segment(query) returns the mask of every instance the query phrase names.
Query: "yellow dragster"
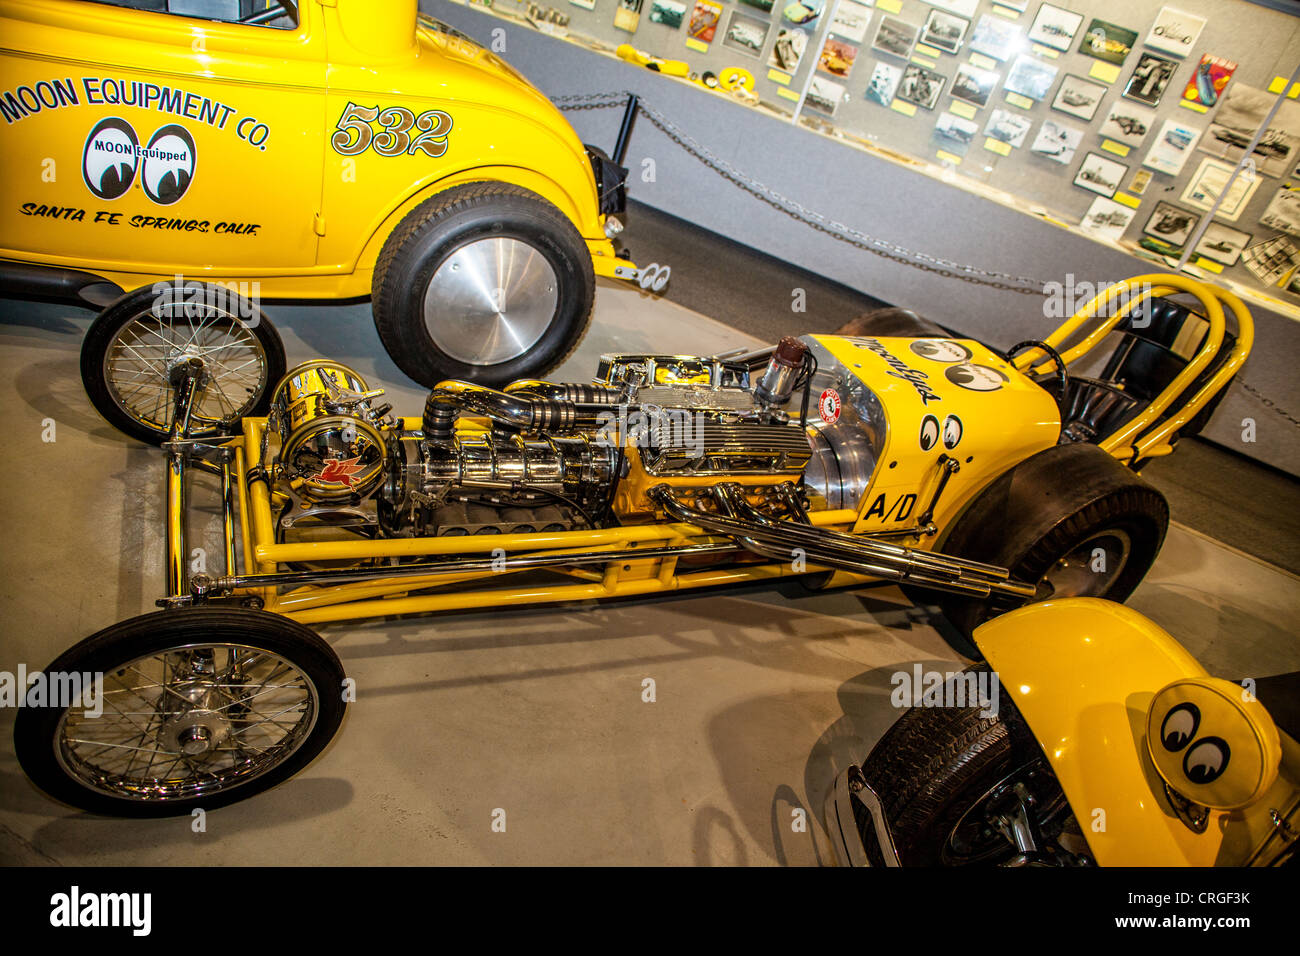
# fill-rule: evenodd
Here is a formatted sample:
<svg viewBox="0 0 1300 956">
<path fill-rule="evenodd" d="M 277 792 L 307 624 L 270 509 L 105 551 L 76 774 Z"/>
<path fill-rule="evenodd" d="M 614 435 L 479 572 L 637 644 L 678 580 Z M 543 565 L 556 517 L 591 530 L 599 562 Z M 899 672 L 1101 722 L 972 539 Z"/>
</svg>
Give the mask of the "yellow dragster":
<svg viewBox="0 0 1300 956">
<path fill-rule="evenodd" d="M 71 648 L 49 671 L 106 674 L 102 714 L 30 700 L 16 720 L 16 747 L 24 769 L 47 792 L 78 807 L 127 815 L 178 813 L 240 799 L 288 778 L 324 747 L 343 718 L 345 677 L 339 659 L 308 625 L 446 610 L 640 596 L 801 575 L 812 587 L 885 580 L 938 596 L 947 617 L 966 636 L 989 617 L 1039 599 L 1128 597 L 1156 558 L 1169 520 L 1165 499 L 1135 471 L 1199 428 L 1251 348 L 1250 316 L 1237 297 L 1184 277 L 1153 274 L 1106 289 L 1050 336 L 1001 351 L 894 308 L 860 317 L 835 334 L 788 337 L 763 349 L 712 356 L 606 355 L 587 383 L 518 380 L 500 390 L 464 380 L 444 380 L 430 392 L 420 417 L 398 418 L 356 371 L 324 358 L 304 363 L 276 381 L 267 374 L 267 322 L 198 283 L 168 287 L 89 332 L 82 351 L 82 376 L 97 410 L 127 434 L 162 446 L 166 461 L 167 580 L 156 613 L 123 622 Z M 187 518 L 202 478 L 217 498 L 225 547 L 220 575 L 190 573 Z M 232 417 L 237 407 L 264 401 L 269 415 Z"/>
<path fill-rule="evenodd" d="M 502 59 L 442 24 L 416 13 L 416 0 L 256 0 L 206 5 L 171 3 L 172 11 L 205 9 L 209 17 L 142 10 L 127 0 L 1 0 L 0 10 L 0 171 L 7 185 L 0 211 L 0 288 L 9 294 L 71 297 L 99 307 L 177 276 L 224 285 L 243 298 L 344 299 L 371 296 L 379 336 L 398 367 L 425 386 L 449 378 L 500 384 L 553 367 L 575 348 L 589 324 L 596 275 L 634 280 L 636 267 L 618 256 L 610 239 L 622 229 L 626 171 L 598 148 L 585 146 L 555 107 Z"/>
</svg>

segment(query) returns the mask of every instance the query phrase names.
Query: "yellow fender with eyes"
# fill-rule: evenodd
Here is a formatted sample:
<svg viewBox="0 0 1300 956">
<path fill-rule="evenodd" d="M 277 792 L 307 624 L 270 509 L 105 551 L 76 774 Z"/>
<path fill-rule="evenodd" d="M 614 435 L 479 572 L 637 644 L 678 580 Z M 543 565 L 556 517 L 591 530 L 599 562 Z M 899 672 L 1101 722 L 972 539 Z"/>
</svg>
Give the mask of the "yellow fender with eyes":
<svg viewBox="0 0 1300 956">
<path fill-rule="evenodd" d="M 1265 708 L 1240 685 L 1213 677 L 1168 633 L 1130 608 L 1097 599 L 1077 598 L 1038 603 L 991 620 L 975 631 L 975 639 L 1042 748 L 1065 793 L 1098 864 L 1105 866 L 1214 865 L 1240 866 L 1267 862 L 1281 847 L 1272 810 L 1294 827 L 1300 796 L 1300 745 L 1277 728 Z"/>
</svg>

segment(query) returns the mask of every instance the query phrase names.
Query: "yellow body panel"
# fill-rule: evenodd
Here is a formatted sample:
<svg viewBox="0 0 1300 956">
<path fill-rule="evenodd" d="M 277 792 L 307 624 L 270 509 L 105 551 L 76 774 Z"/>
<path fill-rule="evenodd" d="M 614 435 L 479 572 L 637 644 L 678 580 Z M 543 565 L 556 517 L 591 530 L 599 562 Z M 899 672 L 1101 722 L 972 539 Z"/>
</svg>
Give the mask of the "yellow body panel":
<svg viewBox="0 0 1300 956">
<path fill-rule="evenodd" d="M 1283 735 L 1282 772 L 1261 799 L 1241 811 L 1211 811 L 1206 831 L 1197 835 L 1175 815 L 1164 793 L 1163 782 L 1146 748 L 1147 712 L 1157 691 L 1180 679 L 1208 677 L 1201 665 L 1163 629 L 1126 607 L 1094 598 L 1042 602 L 995 618 L 975 631 L 975 640 L 1039 742 L 1063 788 L 1098 864 L 1108 866 L 1192 865 L 1245 865 L 1273 830 L 1269 809 L 1292 814 L 1300 794 L 1296 779 L 1295 744 Z"/>
<path fill-rule="evenodd" d="M 958 460 L 960 469 L 950 478 L 933 516 L 934 523 L 943 530 L 977 493 L 1010 467 L 1056 443 L 1060 430 L 1059 410 L 1049 394 L 1001 358 L 973 340 L 945 340 L 968 353 L 961 362 L 930 359 L 912 349 L 913 338 L 856 339 L 833 336 L 814 336 L 844 367 L 863 381 L 882 403 L 889 420 L 872 481 L 861 502 L 854 532 L 878 532 L 914 525 L 934 495 L 941 474 L 940 457 L 946 454 Z M 960 365 L 992 370 L 979 384 L 985 391 L 956 384 L 947 372 Z M 929 448 L 922 447 L 922 424 L 932 417 L 938 429 Z M 945 423 L 956 418 L 959 437 L 952 449 L 944 441 Z M 919 546 L 934 547 L 936 537 L 930 536 Z"/>
<path fill-rule="evenodd" d="M 262 296 L 344 297 L 369 295 L 374 262 L 387 235 L 416 204 L 452 185 L 485 180 L 527 187 L 560 208 L 586 240 L 600 275 L 613 275 L 615 260 L 598 207 L 594 176 L 581 141 L 555 107 L 501 59 L 464 38 L 417 23 L 414 0 L 300 4 L 297 30 L 225 23 L 68 0 L 0 1 L 0 171 L 12 188 L 0 208 L 0 258 L 92 271 L 130 289 L 181 273 L 211 281 L 258 280 Z M 145 187 L 147 155 L 139 160 L 133 183 L 119 194 L 111 177 L 105 190 L 102 174 L 115 158 L 103 153 L 104 141 L 133 135 L 141 148 L 171 126 L 183 131 L 161 141 L 191 176 L 178 195 Z M 348 106 L 380 112 L 374 120 L 346 119 Z M 349 154 L 362 138 L 361 125 L 369 126 L 368 146 Z M 104 120 L 115 125 L 92 137 Z M 169 163 L 159 158 L 152 178 Z"/>
</svg>

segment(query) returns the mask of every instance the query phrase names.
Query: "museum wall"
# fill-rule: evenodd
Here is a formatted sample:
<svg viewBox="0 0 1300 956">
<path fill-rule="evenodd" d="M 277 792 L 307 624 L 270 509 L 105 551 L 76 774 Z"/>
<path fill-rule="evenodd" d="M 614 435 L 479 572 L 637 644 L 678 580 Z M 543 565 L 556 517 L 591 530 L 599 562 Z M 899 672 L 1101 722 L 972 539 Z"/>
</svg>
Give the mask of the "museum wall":
<svg viewBox="0 0 1300 956">
<path fill-rule="evenodd" d="M 1016 147 L 1007 158 L 978 146 L 978 159 L 947 166 L 918 157 L 916 143 L 862 149 L 832 129 L 793 123 L 763 96 L 764 108 L 751 108 L 725 94 L 661 75 L 519 22 L 444 0 L 421 0 L 421 8 L 496 49 L 552 98 L 632 90 L 682 138 L 695 142 L 749 179 L 871 240 L 879 239 L 924 255 L 1033 281 L 1006 283 L 1041 288 L 1046 282 L 1105 282 L 1162 268 L 1111 241 L 1096 240 L 1076 227 L 1097 193 L 1072 184 L 1079 162 L 1066 167 Z M 626 161 L 633 198 L 893 303 L 915 309 L 1004 345 L 1045 334 L 1059 321 L 1041 299 L 904 265 L 816 230 L 734 186 L 642 115 L 635 129 Z M 1300 396 L 1293 358 L 1300 353 L 1300 313 L 1278 288 L 1250 302 L 1258 330 L 1255 353 L 1205 434 L 1228 447 L 1300 475 Z M 1267 86 L 1275 74 L 1289 75 L 1300 60 L 1300 21 L 1242 0 L 1203 0 L 1189 6 L 1208 19 L 1204 33 L 1240 64 L 1231 82 Z M 1179 203 L 1191 173 L 1185 168 L 1179 178 L 1156 174 L 1141 197 L 1129 231 L 1138 237 L 1158 202 Z M 569 111 L 568 115 L 584 140 L 612 148 L 621 114 L 617 108 Z M 1087 16 L 1111 16 L 1142 30 L 1161 7 L 1160 3 L 1120 4 L 1101 1 L 1087 5 Z M 911 133 L 934 125 L 864 101 L 871 130 L 884 143 L 894 122 Z M 1233 227 L 1248 231 L 1287 178 L 1263 176 Z M 1171 91 L 1157 121 L 1170 117 L 1204 127 L 1214 118 L 1177 105 L 1182 91 Z M 647 48 L 651 29 L 673 33 L 643 13 L 637 34 L 613 36 Z M 1059 69 L 1086 78 L 1089 58 L 1062 52 Z M 998 189 L 958 171 L 974 162 L 991 165 Z M 1050 96 L 1027 111 L 1035 123 L 1063 115 L 1050 109 Z M 923 23 L 927 3 L 901 0 L 906 19 Z M 1146 150 L 1138 148 L 1125 162 L 1127 188 Z M 740 61 L 730 50 L 716 63 L 700 62 L 701 71 Z M 1253 419 L 1255 442 L 1242 442 L 1244 419 Z M 1052 206 L 1034 199 L 1040 190 L 1052 192 Z M 1187 63 L 1173 81 L 1177 85 L 1193 72 Z M 519 8 L 512 0 L 497 0 L 499 10 Z M 1197 152 L 1185 164 L 1195 168 L 1206 154 Z M 1115 96 L 1105 96 L 1095 127 Z M 673 262 L 674 270 L 690 269 L 690 262 Z M 807 77 L 796 71 L 792 88 Z M 811 69 L 811 53 L 800 68 Z"/>
</svg>

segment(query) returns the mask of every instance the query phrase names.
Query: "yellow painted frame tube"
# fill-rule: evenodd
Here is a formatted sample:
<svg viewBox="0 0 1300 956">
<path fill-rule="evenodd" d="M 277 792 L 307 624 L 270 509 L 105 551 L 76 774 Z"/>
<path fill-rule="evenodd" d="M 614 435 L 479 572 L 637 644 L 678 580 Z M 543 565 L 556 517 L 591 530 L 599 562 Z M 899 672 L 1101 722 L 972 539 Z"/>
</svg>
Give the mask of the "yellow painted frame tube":
<svg viewBox="0 0 1300 956">
<path fill-rule="evenodd" d="M 677 574 L 677 558 L 641 559 L 625 555 L 598 570 L 553 568 L 585 583 L 514 588 L 498 588 L 409 596 L 412 591 L 489 580 L 498 572 L 428 575 L 330 585 L 309 585 L 281 595 L 276 588 L 240 589 L 263 599 L 265 609 L 310 624 L 372 617 L 523 603 L 547 603 L 619 597 L 774 578 L 796 573 L 789 565 L 755 564 Z M 661 546 L 720 542 L 720 537 L 688 524 L 663 522 L 584 531 L 455 537 L 276 544 L 269 488 L 264 480 L 249 481 L 250 462 L 259 461 L 266 419 L 245 419 L 241 446 L 236 449 L 235 470 L 245 573 L 272 573 L 283 563 L 393 557 L 414 557 L 491 552 L 497 549 L 522 555 L 628 551 L 642 544 Z M 811 513 L 813 525 L 849 528 L 857 517 L 852 509 Z M 799 573 L 823 570 L 812 566 Z"/>
<path fill-rule="evenodd" d="M 1223 364 L 1184 405 L 1180 411 L 1153 431 L 1143 435 L 1135 444 L 1138 450 L 1138 457 L 1147 457 L 1157 453 L 1156 449 L 1192 418 L 1221 390 L 1244 363 L 1252 348 L 1254 335 L 1253 321 L 1248 309 L 1238 296 L 1228 290 L 1215 290 L 1232 312 L 1238 329 L 1237 340 L 1229 357 Z"/>
<path fill-rule="evenodd" d="M 765 564 L 737 568 L 710 570 L 675 576 L 666 582 L 657 577 L 615 582 L 612 587 L 606 582 L 600 583 L 468 591 L 448 594 L 369 601 L 282 613 L 291 619 L 308 624 L 328 623 L 367 617 L 424 613 L 500 606 L 512 604 L 540 604 L 625 597 L 783 577 L 795 573 L 786 565 Z M 804 573 L 818 569 L 810 566 Z"/>
</svg>

